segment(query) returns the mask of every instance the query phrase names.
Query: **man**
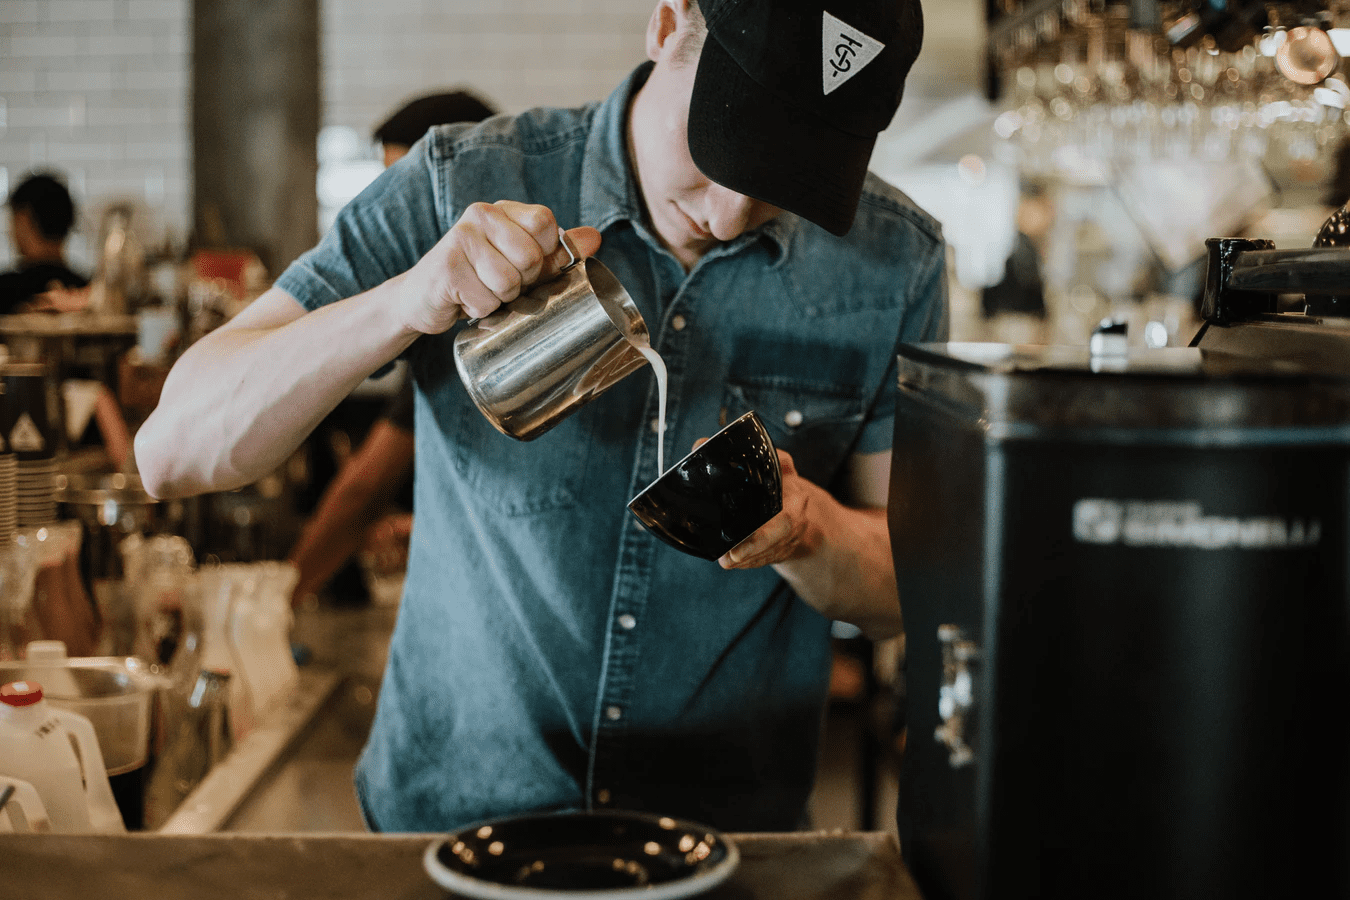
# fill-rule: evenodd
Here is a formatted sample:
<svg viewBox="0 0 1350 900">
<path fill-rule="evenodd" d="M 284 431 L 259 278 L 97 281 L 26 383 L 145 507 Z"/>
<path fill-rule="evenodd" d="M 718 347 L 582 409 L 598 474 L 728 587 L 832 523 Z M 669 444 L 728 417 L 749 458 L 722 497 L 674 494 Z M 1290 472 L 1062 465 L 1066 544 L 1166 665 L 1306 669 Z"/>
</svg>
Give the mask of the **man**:
<svg viewBox="0 0 1350 900">
<path fill-rule="evenodd" d="M 356 770 L 357 792 L 373 829 L 440 830 L 524 810 L 623 807 L 688 817 L 728 830 L 791 829 L 801 824 L 812 783 L 830 663 L 830 619 L 849 620 L 878 637 L 901 629 L 884 509 L 893 413 L 895 343 L 945 336 L 944 251 L 936 223 L 865 169 L 876 133 L 891 120 L 920 41 L 921 17 L 915 0 L 860 0 L 823 6 L 792 0 L 658 0 L 645 33 L 648 59 L 604 103 L 436 129 L 349 206 L 331 235 L 254 304 L 183 357 L 167 382 L 160 408 L 137 436 L 141 473 L 156 496 L 237 487 L 277 467 L 325 412 L 366 375 L 406 352 L 416 384 L 415 522 L 405 588 L 371 736 Z M 451 326 L 462 317 L 481 317 L 564 264 L 560 222 L 580 252 L 603 260 L 637 301 L 670 373 L 666 444 L 684 449 L 752 406 L 769 424 L 783 463 L 783 512 L 715 564 L 675 551 L 641 528 L 624 504 L 656 475 L 656 389 L 647 370 L 625 379 L 534 442 L 506 439 L 475 409 L 454 371 Z"/>
<path fill-rule="evenodd" d="M 409 535 L 411 498 L 402 503 L 400 495 L 414 460 L 412 383 L 407 380 L 370 428 L 357 451 L 344 462 L 321 497 L 313 515 L 307 521 L 289 557 L 300 573 L 291 598 L 294 605 L 317 593 L 333 578 L 335 593 L 353 593 L 353 582 L 363 590 L 349 559 L 367 542 L 368 535 L 387 536 L 379 545 L 394 549 Z M 478 122 L 497 111 L 467 92 L 459 91 L 421 96 L 403 105 L 374 130 L 373 137 L 381 146 L 386 168 L 407 154 L 413 144 L 435 125 L 459 122 Z M 381 516 L 381 511 L 398 498 L 400 510 Z"/>
<path fill-rule="evenodd" d="M 14 189 L 7 200 L 11 216 L 11 237 L 18 258 L 16 268 L 0 275 L 0 315 L 21 312 L 41 305 L 42 296 L 54 288 L 69 289 L 86 287 L 88 279 L 70 269 L 65 260 L 65 246 L 76 219 L 75 206 L 68 190 L 62 182 L 50 174 L 36 173 L 24 178 Z"/>
</svg>

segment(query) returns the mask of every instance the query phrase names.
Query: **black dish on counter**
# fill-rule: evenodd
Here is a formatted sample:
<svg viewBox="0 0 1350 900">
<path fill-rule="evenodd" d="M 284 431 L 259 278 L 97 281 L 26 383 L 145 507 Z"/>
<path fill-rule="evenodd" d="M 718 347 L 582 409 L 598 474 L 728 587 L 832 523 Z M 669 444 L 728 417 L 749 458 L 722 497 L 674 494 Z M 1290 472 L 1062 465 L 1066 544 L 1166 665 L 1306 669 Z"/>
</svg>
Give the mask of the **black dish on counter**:
<svg viewBox="0 0 1350 900">
<path fill-rule="evenodd" d="M 559 892 L 573 898 L 668 900 L 700 893 L 725 880 L 739 864 L 738 849 L 717 831 L 694 822 L 636 812 L 608 811 L 531 814 L 475 824 L 438 839 L 428 847 L 423 860 L 428 874 L 440 886 L 455 893 L 484 900 L 514 900 Z"/>
</svg>

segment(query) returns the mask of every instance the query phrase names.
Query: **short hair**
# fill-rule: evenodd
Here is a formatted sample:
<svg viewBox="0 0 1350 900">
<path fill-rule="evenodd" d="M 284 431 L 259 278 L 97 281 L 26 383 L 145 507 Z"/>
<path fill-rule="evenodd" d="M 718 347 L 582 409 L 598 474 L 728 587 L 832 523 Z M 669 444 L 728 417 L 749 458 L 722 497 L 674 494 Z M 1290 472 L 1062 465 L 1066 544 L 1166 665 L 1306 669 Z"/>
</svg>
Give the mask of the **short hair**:
<svg viewBox="0 0 1350 900">
<path fill-rule="evenodd" d="M 464 90 L 420 97 L 407 103 L 376 128 L 373 134 L 374 139 L 383 144 L 393 144 L 410 147 L 430 129 L 436 125 L 468 121 L 477 122 L 496 114 L 496 110 L 484 101 Z"/>
<path fill-rule="evenodd" d="M 11 192 L 7 201 L 12 210 L 22 210 L 28 213 L 37 229 L 48 240 L 63 240 L 72 229 L 76 216 L 75 206 L 71 196 L 63 182 L 53 175 L 44 173 L 36 173 L 24 178 Z"/>
<path fill-rule="evenodd" d="M 677 66 L 683 67 L 696 63 L 700 54 L 707 35 L 707 26 L 700 7 L 695 0 L 689 0 L 688 7 L 688 28 L 676 48 L 673 59 Z"/>
</svg>

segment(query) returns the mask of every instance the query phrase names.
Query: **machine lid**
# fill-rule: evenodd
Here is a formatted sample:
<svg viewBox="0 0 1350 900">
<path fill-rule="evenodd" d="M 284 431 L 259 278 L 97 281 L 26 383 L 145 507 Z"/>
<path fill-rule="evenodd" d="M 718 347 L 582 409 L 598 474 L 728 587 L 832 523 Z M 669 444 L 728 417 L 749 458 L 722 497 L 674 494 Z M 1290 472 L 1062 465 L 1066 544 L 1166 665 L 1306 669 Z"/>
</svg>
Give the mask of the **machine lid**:
<svg viewBox="0 0 1350 900">
<path fill-rule="evenodd" d="M 1156 441 L 1169 436 L 1191 443 L 1250 443 L 1258 434 L 1261 441 L 1350 443 L 1350 374 L 1324 370 L 1294 360 L 1245 356 L 1198 348 L 1115 348 L 1113 352 L 1095 353 L 1085 346 L 954 343 L 902 344 L 898 352 L 898 382 L 903 395 L 970 419 L 999 436 L 1044 436 L 1045 429 L 1074 432 L 1086 430 L 1109 437 L 1136 440 L 1135 432 L 1144 430 Z"/>
<path fill-rule="evenodd" d="M 1207 379 L 1267 377 L 1279 379 L 1317 377 L 1338 378 L 1350 387 L 1350 376 L 1310 366 L 1295 360 L 1280 358 L 1261 358 L 1191 347 L 1139 348 L 1131 347 L 1120 352 L 1093 352 L 1088 346 L 1044 345 L 968 342 L 902 344 L 900 351 L 902 357 L 933 364 L 947 364 L 959 369 L 963 364 L 990 374 L 1045 372 L 1070 373 L 1089 375 L 1162 376 L 1191 379 Z"/>
</svg>

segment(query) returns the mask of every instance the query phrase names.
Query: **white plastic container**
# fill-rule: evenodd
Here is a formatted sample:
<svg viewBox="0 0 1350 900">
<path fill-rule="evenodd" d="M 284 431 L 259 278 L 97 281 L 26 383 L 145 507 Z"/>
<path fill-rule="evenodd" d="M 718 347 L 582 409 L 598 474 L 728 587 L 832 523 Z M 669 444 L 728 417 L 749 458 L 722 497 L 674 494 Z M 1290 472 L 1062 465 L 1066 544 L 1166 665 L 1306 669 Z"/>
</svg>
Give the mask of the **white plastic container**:
<svg viewBox="0 0 1350 900">
<path fill-rule="evenodd" d="M 17 681 L 0 686 L 0 773 L 31 784 L 46 808 L 52 831 L 60 833 L 98 832 L 115 833 L 126 831 L 114 799 L 95 732 L 87 717 L 52 706 L 44 699 L 41 686 L 35 681 Z"/>
</svg>

